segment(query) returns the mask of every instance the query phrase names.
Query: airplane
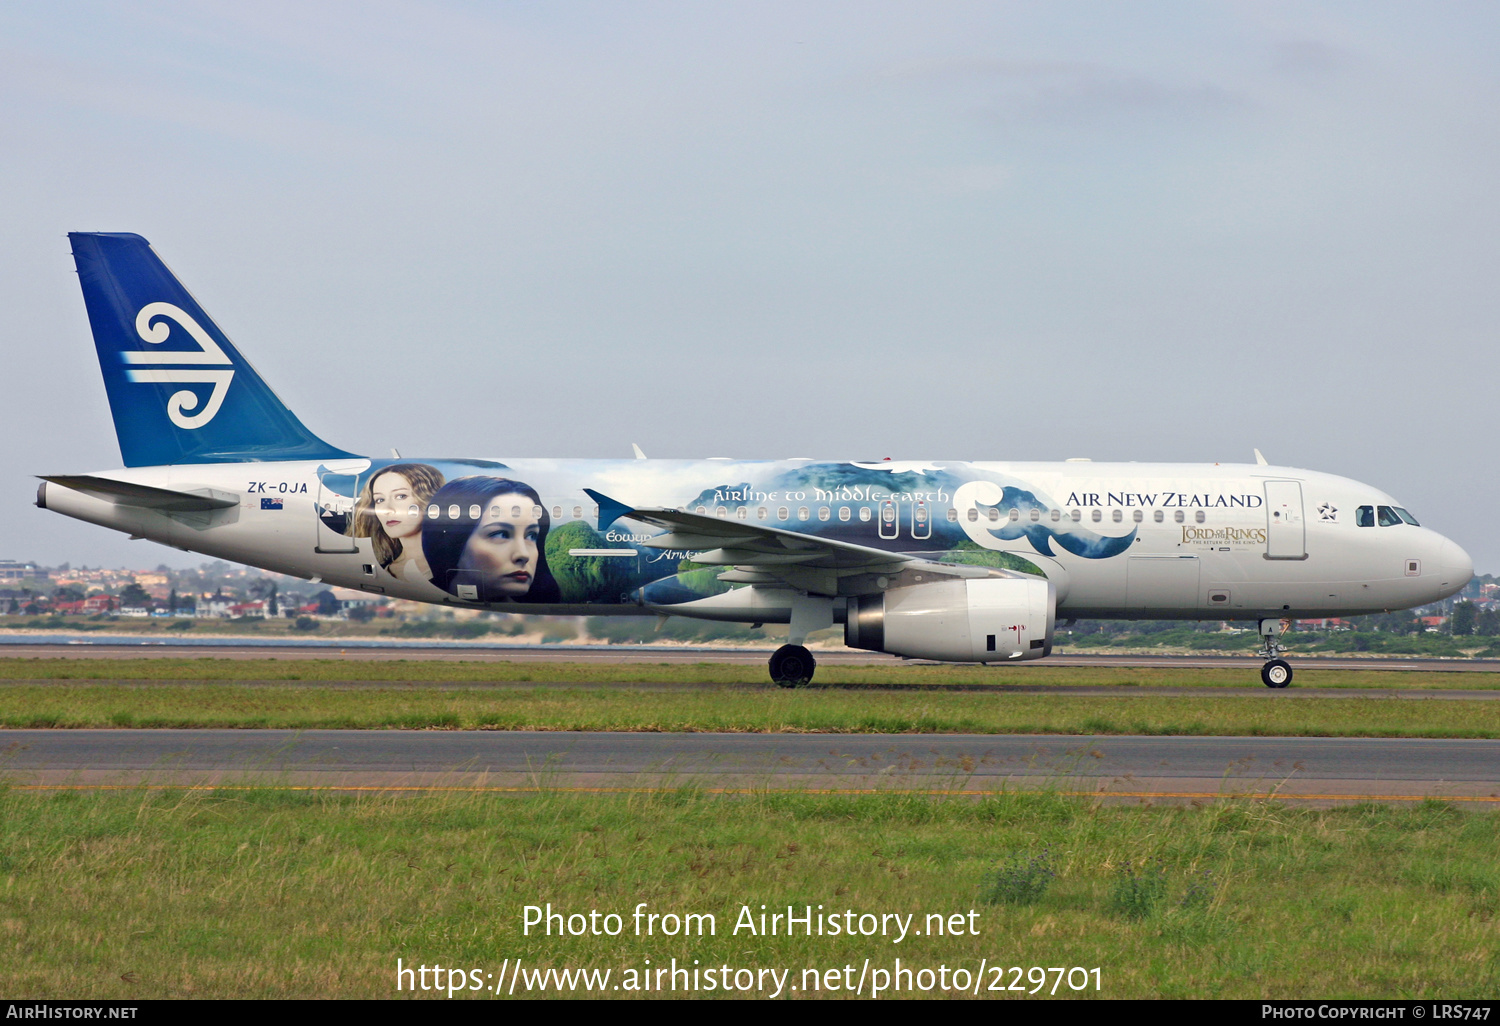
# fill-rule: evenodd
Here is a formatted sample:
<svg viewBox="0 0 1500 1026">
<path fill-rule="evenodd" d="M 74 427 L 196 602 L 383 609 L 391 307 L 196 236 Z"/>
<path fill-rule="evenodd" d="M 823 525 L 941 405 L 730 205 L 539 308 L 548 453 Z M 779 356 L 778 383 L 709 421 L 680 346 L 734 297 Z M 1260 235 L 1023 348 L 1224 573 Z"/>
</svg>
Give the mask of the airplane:
<svg viewBox="0 0 1500 1026">
<path fill-rule="evenodd" d="M 784 688 L 810 684 L 816 663 L 805 642 L 811 633 L 841 624 L 846 646 L 916 659 L 988 664 L 1041 660 L 1051 653 L 1059 622 L 1091 618 L 1257 621 L 1264 652 L 1263 684 L 1284 689 L 1294 677 L 1278 640 L 1292 618 L 1365 615 L 1428 604 L 1455 594 L 1472 580 L 1472 560 L 1456 543 L 1425 527 L 1385 492 L 1348 478 L 1257 461 L 1251 464 L 960 461 L 684 460 L 629 459 L 421 458 L 365 456 L 325 443 L 291 413 L 141 236 L 127 233 L 69 233 L 124 466 L 91 474 L 43 474 L 35 504 L 57 513 L 192 552 L 370 593 L 476 610 L 555 615 L 672 615 L 751 624 L 788 624 L 788 641 L 769 658 L 770 678 Z"/>
</svg>

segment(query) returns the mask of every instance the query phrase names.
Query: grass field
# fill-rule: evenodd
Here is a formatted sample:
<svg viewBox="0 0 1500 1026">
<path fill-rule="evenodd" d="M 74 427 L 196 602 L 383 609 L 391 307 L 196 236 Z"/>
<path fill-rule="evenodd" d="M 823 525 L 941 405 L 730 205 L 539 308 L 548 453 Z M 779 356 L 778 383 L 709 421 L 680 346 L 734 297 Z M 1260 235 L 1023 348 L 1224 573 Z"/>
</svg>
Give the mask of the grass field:
<svg viewBox="0 0 1500 1026">
<path fill-rule="evenodd" d="M 268 790 L 37 794 L 0 790 L 0 990 L 10 997 L 384 997 L 394 995 L 396 961 L 495 972 L 518 957 L 528 969 L 589 967 L 613 974 L 671 963 L 790 970 L 789 984 L 804 986 L 803 970 L 852 967 L 931 969 L 990 965 L 1100 968 L 1101 997 L 1483 997 L 1500 989 L 1500 815 L 1461 812 L 1439 802 L 1404 808 L 1367 806 L 1321 811 L 1236 801 L 1198 808 L 1121 808 L 1034 792 L 969 802 L 894 796 L 848 798 L 755 795 L 731 799 L 681 793 L 600 797 L 546 793 L 529 799 L 457 794 L 356 797 Z M 871 913 L 947 914 L 975 911 L 978 936 L 768 937 L 732 932 L 742 905 Z M 550 902 L 556 911 L 621 913 L 625 930 L 619 938 L 522 936 L 522 906 Z M 632 936 L 629 913 L 641 901 L 656 913 L 714 913 L 717 933 L 700 938 Z"/>
<path fill-rule="evenodd" d="M 1405 701 L 1373 698 L 1279 699 L 1267 694 L 1252 697 L 1106 696 L 820 690 L 803 691 L 718 689 L 678 691 L 585 687 L 443 689 L 424 686 L 357 688 L 271 685 L 244 687 L 222 684 L 0 684 L 0 727 L 208 727 L 306 729 L 452 729 L 649 731 L 1132 734 L 1500 738 L 1500 701 Z"/>
<path fill-rule="evenodd" d="M 707 731 L 782 732 L 905 732 L 1338 736 L 1500 738 L 1500 701 L 1411 701 L 1382 698 L 1279 698 L 1235 670 L 1109 668 L 828 667 L 819 677 L 845 686 L 784 691 L 759 681 L 759 667 L 724 664 L 588 664 L 401 661 L 152 659 L 78 660 L 0 660 L 0 727 L 159 727 Z M 1489 673 L 1307 671 L 1310 692 L 1321 686 L 1492 690 L 1498 684 Z M 1133 692 L 1144 683 L 1236 688 L 1237 694 L 1144 695 Z M 962 684 L 1042 684 L 1064 690 L 1043 694 L 962 691 Z M 1069 684 L 1118 687 L 1119 695 L 1067 695 Z M 721 685 L 697 690 L 671 687 L 688 681 Z M 927 685 L 930 690 L 891 690 L 890 684 Z M 647 684 L 643 687 L 607 687 L 603 681 Z"/>
<path fill-rule="evenodd" d="M 768 685 L 765 663 L 696 662 L 692 663 L 411 660 L 396 658 L 366 659 L 226 659 L 209 657 L 88 659 L 82 658 L 0 658 L 0 680 L 287 681 L 434 683 L 695 683 Z M 1075 667 L 1051 665 L 996 666 L 895 664 L 863 666 L 820 665 L 816 677 L 817 686 L 1002 685 L 1041 686 L 1196 686 L 1261 689 L 1256 667 L 1231 668 Z M 1297 666 L 1294 688 L 1338 688 L 1500 690 L 1500 673 L 1370 669 L 1321 669 L 1306 664 Z"/>
</svg>

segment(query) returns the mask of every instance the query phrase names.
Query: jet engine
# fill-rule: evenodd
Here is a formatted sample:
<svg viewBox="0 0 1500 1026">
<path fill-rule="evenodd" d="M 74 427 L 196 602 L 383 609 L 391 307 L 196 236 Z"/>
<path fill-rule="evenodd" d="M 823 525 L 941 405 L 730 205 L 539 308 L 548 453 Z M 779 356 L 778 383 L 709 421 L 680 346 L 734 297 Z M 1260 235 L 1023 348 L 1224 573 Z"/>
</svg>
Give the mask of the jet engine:
<svg viewBox="0 0 1500 1026">
<path fill-rule="evenodd" d="M 1050 653 L 1055 622 L 1056 597 L 1052 584 L 1043 578 L 1020 577 L 954 580 L 900 587 L 879 594 L 850 598 L 845 623 L 845 642 L 848 646 L 909 657 L 957 662 L 996 662 L 1042 658 Z"/>
</svg>

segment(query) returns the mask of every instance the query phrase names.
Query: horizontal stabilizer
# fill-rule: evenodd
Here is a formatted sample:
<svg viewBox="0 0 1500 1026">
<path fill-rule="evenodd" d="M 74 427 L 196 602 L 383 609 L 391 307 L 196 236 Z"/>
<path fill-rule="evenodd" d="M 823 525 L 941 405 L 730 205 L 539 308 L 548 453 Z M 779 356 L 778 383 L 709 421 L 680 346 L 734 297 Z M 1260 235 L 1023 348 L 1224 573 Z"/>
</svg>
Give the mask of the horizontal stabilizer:
<svg viewBox="0 0 1500 1026">
<path fill-rule="evenodd" d="M 89 475 L 43 475 L 42 480 L 120 504 L 156 510 L 168 513 L 195 512 L 207 512 L 237 506 L 240 498 L 233 494 L 207 488 L 184 491 L 179 491 Z"/>
</svg>

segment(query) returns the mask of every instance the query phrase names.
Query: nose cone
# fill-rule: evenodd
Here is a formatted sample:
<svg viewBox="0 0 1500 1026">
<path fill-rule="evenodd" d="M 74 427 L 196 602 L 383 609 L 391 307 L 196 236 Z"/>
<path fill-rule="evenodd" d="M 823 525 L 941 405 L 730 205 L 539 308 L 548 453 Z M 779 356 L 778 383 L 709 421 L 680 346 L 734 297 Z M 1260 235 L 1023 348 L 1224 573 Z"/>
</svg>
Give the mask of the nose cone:
<svg viewBox="0 0 1500 1026">
<path fill-rule="evenodd" d="M 1471 558 L 1462 548 L 1452 541 L 1445 539 L 1439 551 L 1439 564 L 1445 597 L 1455 593 L 1467 586 L 1473 576 L 1473 563 Z"/>
</svg>

